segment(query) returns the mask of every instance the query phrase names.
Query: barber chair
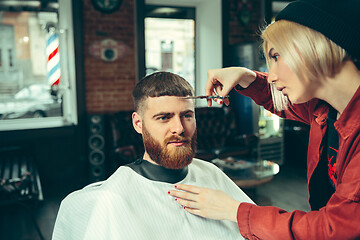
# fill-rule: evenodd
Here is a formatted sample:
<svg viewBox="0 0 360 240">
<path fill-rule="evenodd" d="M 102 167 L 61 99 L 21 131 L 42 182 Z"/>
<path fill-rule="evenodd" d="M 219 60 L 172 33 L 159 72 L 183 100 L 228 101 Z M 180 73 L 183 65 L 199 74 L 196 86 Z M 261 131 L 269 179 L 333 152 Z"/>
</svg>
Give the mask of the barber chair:
<svg viewBox="0 0 360 240">
<path fill-rule="evenodd" d="M 259 137 L 254 134 L 245 135 L 243 134 L 239 134 L 238 126 L 236 122 L 234 113 L 232 112 L 231 108 L 224 106 L 225 107 L 197 108 L 196 110 L 197 132 L 197 148 L 196 157 L 205 160 L 210 161 L 214 159 L 224 159 L 230 157 L 245 158 L 251 160 L 257 160 L 257 149 Z"/>
<path fill-rule="evenodd" d="M 107 134 L 109 143 L 110 167 L 109 165 L 110 174 L 114 172 L 118 167 L 130 163 L 143 156 L 144 150 L 142 139 L 141 135 L 136 132 L 132 124 L 132 115 L 133 111 L 121 111 L 108 115 L 108 129 Z"/>
</svg>

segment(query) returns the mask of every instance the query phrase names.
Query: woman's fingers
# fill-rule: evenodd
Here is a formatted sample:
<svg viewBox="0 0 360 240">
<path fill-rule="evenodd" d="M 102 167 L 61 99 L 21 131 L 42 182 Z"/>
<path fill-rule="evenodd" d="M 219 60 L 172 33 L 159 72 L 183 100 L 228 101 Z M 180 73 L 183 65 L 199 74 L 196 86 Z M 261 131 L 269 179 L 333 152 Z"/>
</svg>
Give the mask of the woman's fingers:
<svg viewBox="0 0 360 240">
<path fill-rule="evenodd" d="M 171 190 L 167 192 L 174 197 L 175 197 L 175 201 L 176 201 L 186 209 L 190 209 L 188 208 L 194 209 L 198 209 L 199 207 L 198 198 L 198 194 L 184 191 Z M 189 186 L 185 186 L 185 188 L 192 188 Z"/>
<path fill-rule="evenodd" d="M 227 106 L 229 106 L 230 103 L 228 98 L 225 98 L 224 100 L 224 104 Z"/>
<path fill-rule="evenodd" d="M 172 196 L 178 198 L 180 198 L 186 200 L 192 201 L 196 201 L 197 199 L 198 194 L 196 194 L 188 192 L 172 190 L 171 189 L 168 193 Z"/>
<path fill-rule="evenodd" d="M 223 86 L 221 85 L 218 85 L 214 86 L 216 93 L 220 95 L 220 96 L 223 94 L 221 94 L 223 90 Z"/>
<path fill-rule="evenodd" d="M 168 193 L 176 199 L 178 203 L 185 207 L 193 208 L 197 208 L 199 207 L 199 203 L 198 202 L 199 198 L 200 188 L 195 186 L 179 184 L 175 186 L 177 190 L 169 190 Z"/>
<path fill-rule="evenodd" d="M 205 88 L 205 94 L 209 96 L 213 94 L 214 90 L 214 86 L 218 85 L 219 84 L 220 84 L 216 79 L 214 75 L 213 70 L 209 70 L 207 74 L 208 77 Z"/>
<path fill-rule="evenodd" d="M 218 70 L 209 70 L 207 74 L 208 76 L 208 77 L 205 88 L 205 94 L 206 96 L 210 96 L 218 94 L 217 89 L 221 88 L 222 84 L 215 76 L 215 72 Z M 212 105 L 212 101 L 211 99 L 207 99 L 207 103 L 210 108 Z"/>
<path fill-rule="evenodd" d="M 186 211 L 195 215 L 202 216 L 200 217 L 205 217 L 201 210 L 197 209 L 189 208 L 185 207 L 185 209 Z"/>
<path fill-rule="evenodd" d="M 169 190 L 168 194 L 175 197 L 175 201 L 177 201 L 180 205 L 184 206 L 185 210 L 196 215 L 201 216 L 207 218 L 215 219 L 219 220 L 226 219 L 236 222 L 236 215 L 238 207 L 240 203 L 224 192 L 223 191 L 189 185 L 178 184 L 176 186 L 176 190 Z"/>
<path fill-rule="evenodd" d="M 198 194 L 198 192 L 199 194 L 201 190 L 202 189 L 196 186 L 182 184 L 178 184 L 176 185 L 175 186 L 176 189 L 185 191 Z"/>
<path fill-rule="evenodd" d="M 215 95 L 217 94 L 221 96 L 225 96 L 229 94 L 229 93 L 233 87 L 234 83 L 232 82 L 236 80 L 234 80 L 229 77 L 226 77 L 227 74 L 232 72 L 231 68 L 225 69 L 227 68 L 223 69 L 216 69 L 208 70 L 208 77 L 205 88 L 205 94 L 209 96 L 210 95 Z M 223 100 L 219 99 L 213 99 L 216 103 L 220 105 L 224 103 L 224 104 L 228 106 L 229 104 L 229 99 L 227 98 Z M 212 103 L 211 99 L 207 99 L 208 106 L 211 107 Z"/>
<path fill-rule="evenodd" d="M 179 198 L 175 198 L 175 201 L 179 203 L 181 205 L 186 208 L 199 209 L 199 205 L 198 202 L 186 200 L 186 199 Z"/>
</svg>

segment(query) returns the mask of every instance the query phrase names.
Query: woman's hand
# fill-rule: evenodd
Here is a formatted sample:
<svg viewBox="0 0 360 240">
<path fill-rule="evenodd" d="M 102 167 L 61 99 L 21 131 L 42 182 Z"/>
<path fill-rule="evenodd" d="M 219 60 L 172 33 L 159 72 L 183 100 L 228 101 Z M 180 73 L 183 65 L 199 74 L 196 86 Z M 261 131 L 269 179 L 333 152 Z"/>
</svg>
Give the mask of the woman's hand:
<svg viewBox="0 0 360 240">
<path fill-rule="evenodd" d="M 246 68 L 242 67 L 231 67 L 227 68 L 208 70 L 208 78 L 205 89 L 205 95 L 209 96 L 217 94 L 221 96 L 227 96 L 232 89 L 238 84 L 244 88 L 248 87 L 256 78 L 256 73 Z M 229 106 L 229 99 L 225 98 L 224 103 Z M 212 100 L 207 99 L 209 108 L 212 104 Z M 214 101 L 221 102 L 217 99 L 214 99 Z"/>
<path fill-rule="evenodd" d="M 208 188 L 204 188 L 193 186 L 180 184 L 175 186 L 176 190 L 170 190 L 169 194 L 177 198 L 174 199 L 181 205 L 184 206 L 185 210 L 191 213 L 202 217 L 214 219 L 219 220 L 229 220 L 237 222 L 237 210 L 240 203 L 232 198 L 230 196 L 219 190 L 213 190 Z"/>
</svg>

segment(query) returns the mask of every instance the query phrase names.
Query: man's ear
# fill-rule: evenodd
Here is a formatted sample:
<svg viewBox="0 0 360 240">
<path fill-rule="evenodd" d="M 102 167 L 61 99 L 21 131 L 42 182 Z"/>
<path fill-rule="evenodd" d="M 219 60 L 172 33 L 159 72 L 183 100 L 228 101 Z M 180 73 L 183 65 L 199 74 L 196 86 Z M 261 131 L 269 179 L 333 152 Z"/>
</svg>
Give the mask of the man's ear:
<svg viewBox="0 0 360 240">
<path fill-rule="evenodd" d="M 132 115 L 132 121 L 134 129 L 140 134 L 142 134 L 142 119 L 139 113 L 138 112 L 134 112 Z"/>
</svg>

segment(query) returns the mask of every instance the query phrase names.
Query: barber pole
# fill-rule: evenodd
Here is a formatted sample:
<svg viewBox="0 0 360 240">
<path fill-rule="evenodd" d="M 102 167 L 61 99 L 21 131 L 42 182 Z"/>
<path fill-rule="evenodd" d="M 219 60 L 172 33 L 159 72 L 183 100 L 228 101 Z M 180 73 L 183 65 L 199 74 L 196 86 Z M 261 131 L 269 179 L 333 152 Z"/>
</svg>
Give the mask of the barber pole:
<svg viewBox="0 0 360 240">
<path fill-rule="evenodd" d="M 58 35 L 54 32 L 50 32 L 47 40 L 46 47 L 46 52 L 48 60 L 47 59 L 47 64 L 48 82 L 51 86 L 58 85 L 59 85 L 61 72 L 60 71 L 60 64 L 59 43 L 59 39 Z"/>
</svg>

